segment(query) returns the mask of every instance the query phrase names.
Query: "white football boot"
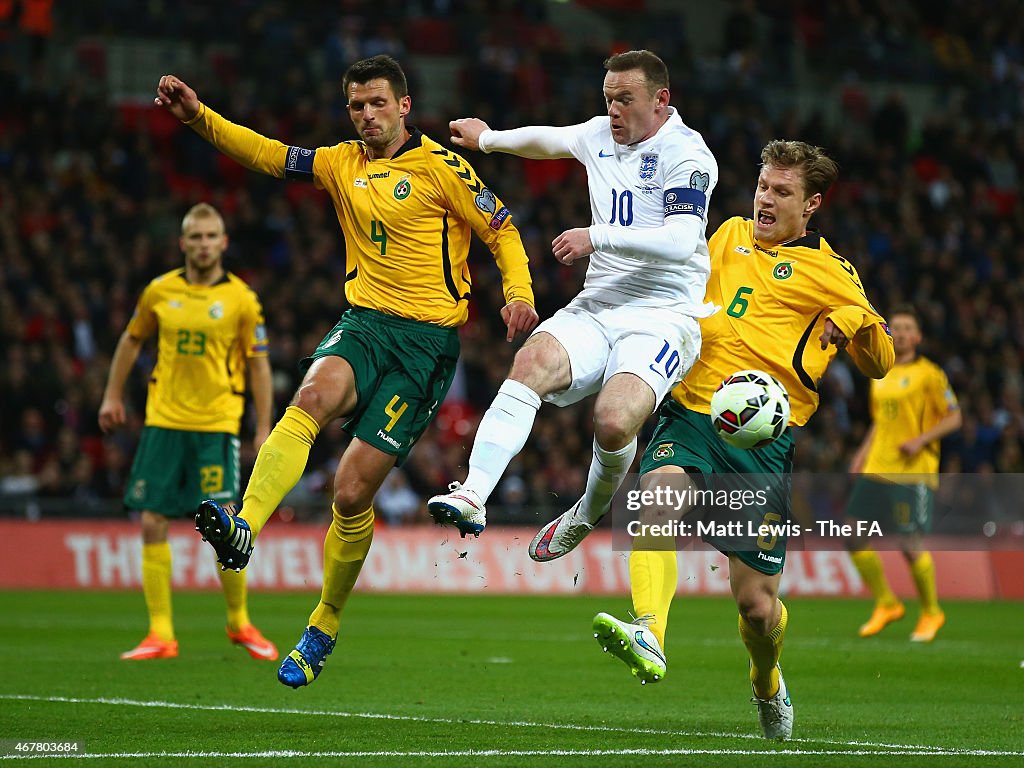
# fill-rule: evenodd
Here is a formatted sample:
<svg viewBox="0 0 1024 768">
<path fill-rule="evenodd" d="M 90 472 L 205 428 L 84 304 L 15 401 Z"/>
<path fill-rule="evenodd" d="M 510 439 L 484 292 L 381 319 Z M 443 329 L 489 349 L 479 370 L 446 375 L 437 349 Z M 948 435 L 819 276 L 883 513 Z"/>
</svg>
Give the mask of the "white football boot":
<svg viewBox="0 0 1024 768">
<path fill-rule="evenodd" d="M 478 538 L 486 526 L 486 516 L 485 505 L 476 492 L 463 486 L 458 481 L 449 484 L 449 493 L 437 495 L 428 500 L 428 511 L 438 525 L 453 525 L 458 528 L 463 539 L 469 532 Z"/>
<path fill-rule="evenodd" d="M 649 628 L 649 624 L 653 621 L 653 616 L 643 616 L 635 619 L 633 623 L 621 621 L 606 613 L 601 612 L 593 618 L 594 636 L 605 652 L 610 652 L 627 664 L 633 675 L 639 678 L 642 684 L 659 681 L 665 677 L 667 670 L 667 661 L 657 638 Z"/>
<path fill-rule="evenodd" d="M 757 706 L 759 723 L 765 738 L 775 740 L 784 740 L 791 737 L 794 719 L 794 707 L 781 671 L 779 667 L 779 689 L 776 695 L 766 700 L 754 697 L 750 700 Z"/>
<path fill-rule="evenodd" d="M 582 498 L 567 511 L 550 522 L 539 531 L 531 542 L 528 549 L 530 557 L 536 562 L 548 562 L 568 554 L 594 529 L 595 524 L 588 521 L 581 511 Z"/>
</svg>

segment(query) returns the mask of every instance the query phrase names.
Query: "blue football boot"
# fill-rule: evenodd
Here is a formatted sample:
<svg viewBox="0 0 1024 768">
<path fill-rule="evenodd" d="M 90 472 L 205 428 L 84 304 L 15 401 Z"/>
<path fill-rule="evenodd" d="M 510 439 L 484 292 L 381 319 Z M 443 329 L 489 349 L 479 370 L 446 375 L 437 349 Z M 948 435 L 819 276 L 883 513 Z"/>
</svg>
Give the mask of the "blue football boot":
<svg viewBox="0 0 1024 768">
<path fill-rule="evenodd" d="M 298 643 L 281 664 L 278 671 L 278 678 L 281 683 L 296 689 L 312 682 L 321 672 L 327 657 L 333 650 L 336 640 L 315 627 L 308 626 L 304 631 Z"/>
<path fill-rule="evenodd" d="M 199 506 L 195 516 L 196 529 L 205 541 L 209 542 L 213 547 L 222 570 L 232 569 L 237 572 L 246 567 L 254 547 L 252 533 L 246 520 L 235 515 L 235 511 L 231 506 L 223 507 L 214 500 L 204 500 Z"/>
</svg>

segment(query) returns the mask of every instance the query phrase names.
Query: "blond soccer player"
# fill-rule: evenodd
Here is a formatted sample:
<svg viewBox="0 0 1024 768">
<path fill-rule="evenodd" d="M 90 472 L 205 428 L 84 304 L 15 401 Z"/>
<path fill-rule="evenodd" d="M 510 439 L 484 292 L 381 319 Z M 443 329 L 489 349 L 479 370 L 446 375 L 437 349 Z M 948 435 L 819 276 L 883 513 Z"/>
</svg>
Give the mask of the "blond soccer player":
<svg viewBox="0 0 1024 768">
<path fill-rule="evenodd" d="M 767 503 L 753 505 L 739 512 L 755 527 L 772 522 L 783 531 L 790 518 L 789 474 L 796 442 L 790 429 L 766 447 L 749 450 L 733 448 L 718 437 L 709 418 L 711 396 L 722 381 L 737 370 L 760 369 L 784 384 L 791 400 L 790 426 L 803 426 L 819 406 L 818 382 L 836 353 L 844 348 L 864 375 L 881 379 L 894 363 L 893 345 L 883 318 L 870 306 L 856 268 L 807 225 L 837 175 L 837 166 L 821 149 L 798 141 L 774 140 L 762 148 L 761 167 L 753 198 L 753 219 L 734 217 L 722 224 L 710 240 L 711 274 L 705 298 L 723 309 L 700 322 L 704 343 L 702 355 L 662 409 L 658 425 L 641 461 L 641 487 L 707 487 L 717 475 L 742 481 L 743 476 L 756 475 L 761 485 L 768 484 Z M 708 536 L 704 539 L 728 556 L 730 582 L 738 613 L 739 633 L 749 657 L 749 679 L 763 736 L 782 740 L 792 735 L 794 708 L 779 665 L 789 612 L 778 596 L 788 540 L 784 535 L 763 536 L 752 542 Z M 678 578 L 677 552 L 672 541 L 635 540 L 629 568 L 635 621 L 625 622 L 603 612 L 594 617 L 593 628 L 600 645 L 622 660 L 642 682 L 655 682 L 666 676 L 665 633 Z"/>
<path fill-rule="evenodd" d="M 263 313 L 258 297 L 241 279 L 225 270 L 221 259 L 228 245 L 223 219 L 213 206 L 201 202 L 185 214 L 179 243 L 186 259 L 183 267 L 159 276 L 146 286 L 115 351 L 99 415 L 100 426 L 106 433 L 125 424 L 124 386 L 146 339 L 157 336 L 157 359 L 149 383 L 144 427 L 124 498 L 125 507 L 141 512 L 143 590 L 149 617 L 149 632 L 143 641 L 120 658 L 134 660 L 176 657 L 178 653 L 171 608 L 171 550 L 167 539 L 169 518 L 191 517 L 202 498 L 216 498 L 227 504 L 239 499 L 239 435 L 248 370 L 256 416 L 255 445 L 260 446 L 269 434 L 272 402 L 271 374 Z M 248 619 L 246 575 L 231 571 L 220 574 L 227 607 L 227 635 L 233 643 L 243 646 L 253 658 L 275 660 L 279 652 Z"/>
</svg>

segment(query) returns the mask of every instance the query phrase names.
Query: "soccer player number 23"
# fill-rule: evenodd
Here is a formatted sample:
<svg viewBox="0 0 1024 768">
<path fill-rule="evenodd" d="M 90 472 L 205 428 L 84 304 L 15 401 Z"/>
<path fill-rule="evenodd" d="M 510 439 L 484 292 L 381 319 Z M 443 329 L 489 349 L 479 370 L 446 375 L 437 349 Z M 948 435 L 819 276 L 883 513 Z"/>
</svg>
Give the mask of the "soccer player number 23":
<svg viewBox="0 0 1024 768">
<path fill-rule="evenodd" d="M 206 335 L 203 331 L 192 331 L 185 329 L 179 329 L 177 333 L 177 341 L 176 350 L 179 355 L 194 356 L 201 356 L 205 355 Z"/>
</svg>

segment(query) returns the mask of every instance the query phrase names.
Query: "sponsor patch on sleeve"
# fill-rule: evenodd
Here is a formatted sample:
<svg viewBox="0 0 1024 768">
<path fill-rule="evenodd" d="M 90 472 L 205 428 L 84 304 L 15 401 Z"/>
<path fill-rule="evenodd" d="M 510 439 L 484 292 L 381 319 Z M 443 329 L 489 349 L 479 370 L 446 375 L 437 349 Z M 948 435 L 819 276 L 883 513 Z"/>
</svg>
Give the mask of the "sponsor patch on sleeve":
<svg viewBox="0 0 1024 768">
<path fill-rule="evenodd" d="M 313 166 L 316 151 L 295 146 L 289 146 L 285 164 L 285 178 L 291 180 L 306 181 L 310 182 L 314 181 Z"/>
<path fill-rule="evenodd" d="M 491 219 L 489 225 L 491 229 L 498 230 L 510 215 L 510 211 L 507 207 L 502 206 Z"/>
<path fill-rule="evenodd" d="M 666 190 L 664 194 L 664 217 L 680 214 L 688 214 L 703 217 L 706 211 L 707 199 L 705 192 L 701 189 L 676 187 Z"/>
</svg>

